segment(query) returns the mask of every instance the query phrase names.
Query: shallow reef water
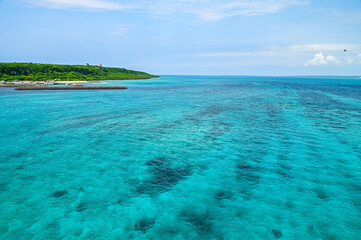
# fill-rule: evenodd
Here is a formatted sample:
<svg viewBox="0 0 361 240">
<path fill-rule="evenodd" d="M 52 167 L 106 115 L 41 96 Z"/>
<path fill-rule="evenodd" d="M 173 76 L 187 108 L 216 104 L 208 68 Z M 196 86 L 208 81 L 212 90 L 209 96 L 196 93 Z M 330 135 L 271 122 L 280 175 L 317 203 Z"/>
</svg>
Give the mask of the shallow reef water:
<svg viewBox="0 0 361 240">
<path fill-rule="evenodd" d="M 235 76 L 163 76 L 158 79 L 130 81 L 103 81 L 94 85 L 125 85 L 129 90 L 65 91 L 28 91 L 20 92 L 4 88 L 0 89 L 0 240 L 78 239 L 291 239 L 349 240 L 360 239 L 361 231 L 361 79 L 349 77 L 257 77 Z"/>
</svg>

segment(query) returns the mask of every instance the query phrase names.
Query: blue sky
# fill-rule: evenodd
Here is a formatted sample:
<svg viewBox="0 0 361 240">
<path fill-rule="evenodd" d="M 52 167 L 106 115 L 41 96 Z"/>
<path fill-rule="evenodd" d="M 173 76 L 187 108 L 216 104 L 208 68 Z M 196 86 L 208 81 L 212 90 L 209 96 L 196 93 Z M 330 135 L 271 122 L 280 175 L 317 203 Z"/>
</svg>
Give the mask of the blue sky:
<svg viewBox="0 0 361 240">
<path fill-rule="evenodd" d="M 300 0 L 157 0 L 150 1 L 142 0 L 0 0 L 0 62 L 29 62 L 75 64 L 100 64 L 146 71 L 155 74 L 258 75 L 361 75 L 361 0 L 330 0 L 326 1 Z"/>
</svg>

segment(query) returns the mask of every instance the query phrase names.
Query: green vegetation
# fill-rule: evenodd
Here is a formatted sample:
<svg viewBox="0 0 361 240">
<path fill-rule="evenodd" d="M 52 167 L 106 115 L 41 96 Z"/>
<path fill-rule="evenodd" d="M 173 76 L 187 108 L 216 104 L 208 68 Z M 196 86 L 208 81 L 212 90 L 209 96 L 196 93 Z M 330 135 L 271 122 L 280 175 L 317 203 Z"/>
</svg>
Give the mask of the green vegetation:
<svg viewBox="0 0 361 240">
<path fill-rule="evenodd" d="M 0 63 L 0 80 L 10 81 L 15 80 L 40 81 L 51 80 L 73 81 L 88 80 L 111 80 L 134 79 L 149 79 L 157 76 L 148 74 L 144 72 L 130 70 L 123 68 L 105 67 L 90 65 L 65 65 L 49 64 L 27 63 Z"/>
</svg>

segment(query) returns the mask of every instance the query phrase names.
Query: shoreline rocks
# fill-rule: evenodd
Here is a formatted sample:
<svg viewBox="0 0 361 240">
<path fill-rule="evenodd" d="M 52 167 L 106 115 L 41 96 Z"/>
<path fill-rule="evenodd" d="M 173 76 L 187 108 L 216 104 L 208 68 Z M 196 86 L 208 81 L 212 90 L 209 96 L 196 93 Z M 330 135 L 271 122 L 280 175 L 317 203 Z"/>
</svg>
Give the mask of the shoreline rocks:
<svg viewBox="0 0 361 240">
<path fill-rule="evenodd" d="M 16 85 L 15 90 L 51 90 L 55 91 L 60 90 L 123 90 L 127 89 L 126 87 L 122 86 L 75 86 L 57 87 L 38 86 L 17 86 Z"/>
</svg>

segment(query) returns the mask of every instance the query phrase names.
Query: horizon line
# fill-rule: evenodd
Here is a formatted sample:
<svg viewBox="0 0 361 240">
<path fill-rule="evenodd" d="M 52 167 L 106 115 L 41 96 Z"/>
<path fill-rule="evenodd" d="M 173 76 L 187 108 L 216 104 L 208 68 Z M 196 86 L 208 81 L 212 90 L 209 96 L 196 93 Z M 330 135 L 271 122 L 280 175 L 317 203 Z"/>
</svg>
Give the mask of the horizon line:
<svg viewBox="0 0 361 240">
<path fill-rule="evenodd" d="M 156 75 L 163 76 L 223 76 L 228 77 L 226 76 L 245 77 L 361 77 L 361 73 L 360 75 L 321 75 L 323 74 L 317 75 L 261 75 L 237 74 L 158 74 Z"/>
</svg>

